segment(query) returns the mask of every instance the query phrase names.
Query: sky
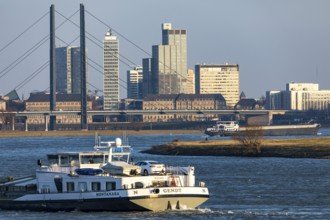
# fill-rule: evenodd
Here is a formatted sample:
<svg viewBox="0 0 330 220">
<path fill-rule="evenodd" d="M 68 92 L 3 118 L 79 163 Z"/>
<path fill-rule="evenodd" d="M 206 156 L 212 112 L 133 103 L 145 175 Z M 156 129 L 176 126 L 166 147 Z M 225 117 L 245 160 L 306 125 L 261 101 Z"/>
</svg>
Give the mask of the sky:
<svg viewBox="0 0 330 220">
<path fill-rule="evenodd" d="M 49 11 L 51 4 L 55 5 L 56 27 L 72 15 L 72 22 L 79 25 L 79 11 L 80 3 L 84 4 L 86 12 L 85 19 L 87 35 L 94 41 L 86 38 L 86 45 L 90 62 L 94 67 L 88 67 L 88 82 L 95 87 L 89 86 L 89 90 L 103 89 L 103 78 L 102 73 L 103 58 L 102 43 L 105 34 L 109 27 L 113 28 L 113 33 L 119 37 L 120 53 L 123 57 L 120 66 L 121 99 L 126 97 L 126 71 L 136 64 L 141 65 L 142 59 L 150 57 L 152 45 L 161 44 L 161 24 L 166 22 L 171 23 L 174 29 L 186 29 L 188 44 L 188 68 L 194 69 L 195 64 L 239 64 L 240 70 L 240 91 L 244 91 L 246 96 L 252 98 L 260 98 L 269 90 L 284 90 L 286 83 L 292 82 L 309 83 L 320 83 L 320 89 L 330 90 L 330 1 L 326 0 L 182 0 L 141 0 L 137 1 L 133 0 L 51 0 L 0 0 L 0 95 L 4 95 L 16 88 L 19 95 L 27 99 L 31 91 L 43 91 L 49 89 L 49 67 L 42 66 L 49 60 Z M 66 22 L 56 29 L 56 46 L 79 45 L 79 28 L 70 22 Z M 44 43 L 17 65 L 12 65 L 21 60 L 25 53 L 43 39 Z M 30 82 L 24 84 L 24 80 L 33 73 L 37 74 Z M 23 34 L 21 34 L 38 20 L 42 19 Z M 46 67 L 38 74 L 37 69 Z"/>
</svg>

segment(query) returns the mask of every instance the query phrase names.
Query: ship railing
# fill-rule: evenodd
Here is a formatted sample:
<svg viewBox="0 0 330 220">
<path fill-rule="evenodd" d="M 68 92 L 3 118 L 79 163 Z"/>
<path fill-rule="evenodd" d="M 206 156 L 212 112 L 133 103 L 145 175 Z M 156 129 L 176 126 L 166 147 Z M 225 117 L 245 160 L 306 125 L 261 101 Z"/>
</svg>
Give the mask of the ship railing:
<svg viewBox="0 0 330 220">
<path fill-rule="evenodd" d="M 165 173 L 177 175 L 188 175 L 192 173 L 193 175 L 194 173 L 194 167 L 189 166 L 187 167 L 180 167 L 166 166 L 165 169 Z"/>
<path fill-rule="evenodd" d="M 66 167 L 62 166 L 52 165 L 50 166 L 43 166 L 38 169 L 38 171 L 49 172 L 65 173 L 70 174 L 68 173 L 72 173 L 78 168 L 80 167 L 76 166 L 68 166 Z"/>
</svg>

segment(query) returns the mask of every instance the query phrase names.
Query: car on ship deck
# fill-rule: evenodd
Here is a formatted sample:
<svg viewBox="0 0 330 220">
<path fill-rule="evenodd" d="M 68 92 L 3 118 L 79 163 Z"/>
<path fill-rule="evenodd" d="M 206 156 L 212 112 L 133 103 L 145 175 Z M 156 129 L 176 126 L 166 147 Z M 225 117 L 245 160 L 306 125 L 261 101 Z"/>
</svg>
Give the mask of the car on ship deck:
<svg viewBox="0 0 330 220">
<path fill-rule="evenodd" d="M 140 161 L 135 163 L 136 166 L 140 166 L 141 168 L 141 173 L 146 176 L 150 174 L 155 174 L 164 173 L 165 171 L 165 165 L 157 161 L 151 160 L 146 160 L 144 161 Z"/>
</svg>

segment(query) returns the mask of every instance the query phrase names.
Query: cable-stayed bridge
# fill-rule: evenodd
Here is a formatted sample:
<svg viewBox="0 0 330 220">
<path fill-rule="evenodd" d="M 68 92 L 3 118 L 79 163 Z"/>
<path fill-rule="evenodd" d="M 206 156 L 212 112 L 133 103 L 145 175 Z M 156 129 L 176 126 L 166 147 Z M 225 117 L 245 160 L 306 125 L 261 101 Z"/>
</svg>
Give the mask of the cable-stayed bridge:
<svg viewBox="0 0 330 220">
<path fill-rule="evenodd" d="M 262 110 L 245 111 L 229 110 L 142 110 L 128 110 L 96 111 L 87 111 L 85 102 L 86 98 L 86 94 L 82 94 L 81 111 L 59 111 L 56 107 L 56 91 L 55 87 L 56 79 L 54 66 L 56 62 L 54 58 L 55 43 L 55 39 L 67 46 L 69 46 L 78 39 L 80 39 L 81 51 L 85 51 L 85 39 L 99 48 L 103 50 L 103 42 L 101 41 L 91 33 L 85 30 L 84 24 L 85 16 L 85 9 L 81 3 L 80 8 L 71 15 L 67 17 L 60 12 L 56 11 L 53 4 L 50 9 L 50 36 L 44 36 L 35 44 L 11 63 L 4 68 L 0 70 L 0 75 L 1 83 L 4 83 L 4 78 L 10 76 L 20 79 L 20 77 L 15 76 L 15 70 L 17 66 L 21 65 L 36 51 L 48 42 L 50 44 L 50 58 L 41 61 L 41 65 L 27 77 L 19 82 L 13 89 L 20 90 L 33 80 L 37 80 L 38 75 L 44 73 L 50 75 L 49 87 L 44 90 L 50 89 L 51 96 L 50 107 L 49 111 L 34 111 L 14 112 L 15 117 L 21 116 L 26 117 L 33 115 L 42 115 L 50 117 L 51 124 L 56 122 L 56 116 L 65 114 L 70 115 L 81 115 L 82 129 L 87 129 L 87 115 L 102 115 L 106 116 L 117 115 L 135 115 L 158 114 L 208 114 L 231 115 L 239 114 L 244 115 L 273 115 L 272 111 Z M 66 41 L 55 35 L 55 31 L 67 22 L 80 29 L 80 35 L 74 38 L 70 41 Z M 151 54 L 120 33 L 89 11 L 86 11 L 89 16 L 97 22 L 105 26 L 106 29 L 110 29 L 123 39 L 151 58 Z M 44 19 L 48 19 L 48 11 L 38 19 L 10 42 L 0 48 L 0 53 L 5 53 L 7 49 L 13 46 L 15 42 L 21 38 L 24 34 L 34 28 L 38 23 Z M 138 65 L 129 58 L 119 53 L 111 55 L 119 59 L 120 62 L 130 68 Z M 103 76 L 103 65 L 88 56 L 88 66 Z M 86 91 L 87 84 L 97 90 L 103 91 L 90 83 L 85 78 L 85 82 L 83 82 L 81 91 Z M 55 13 L 65 20 L 55 27 Z M 72 18 L 80 12 L 80 24 L 75 23 Z M 119 86 L 126 89 L 126 81 L 120 78 L 119 82 Z M 55 130 L 55 126 L 51 125 L 51 130 Z M 82 58 L 81 61 L 83 62 L 87 59 Z M 84 67 L 84 62 L 80 65 Z M 45 54 L 46 58 L 49 54 Z M 45 69 L 49 68 L 49 72 Z"/>
</svg>

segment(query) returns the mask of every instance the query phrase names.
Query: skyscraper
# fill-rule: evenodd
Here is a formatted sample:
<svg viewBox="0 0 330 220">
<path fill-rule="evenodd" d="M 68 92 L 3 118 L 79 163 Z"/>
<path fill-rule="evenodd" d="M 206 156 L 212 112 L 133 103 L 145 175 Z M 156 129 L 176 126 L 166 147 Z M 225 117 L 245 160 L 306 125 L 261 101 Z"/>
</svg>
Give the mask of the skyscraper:
<svg viewBox="0 0 330 220">
<path fill-rule="evenodd" d="M 103 107 L 104 105 L 104 110 L 119 110 L 119 100 L 120 102 L 119 95 L 119 42 L 116 36 L 112 35 L 111 30 L 107 31 L 103 43 L 104 57 L 104 102 Z"/>
<path fill-rule="evenodd" d="M 127 96 L 128 98 L 137 99 L 142 99 L 143 97 L 143 75 L 142 68 L 141 66 L 137 66 L 132 70 L 127 71 Z"/>
<path fill-rule="evenodd" d="M 152 46 L 151 71 L 151 80 L 149 80 L 149 85 L 152 85 L 155 89 L 152 94 L 174 94 L 185 93 L 186 82 L 187 74 L 187 35 L 186 30 L 172 29 L 172 25 L 169 23 L 163 23 L 162 26 L 162 44 Z M 143 71 L 147 73 L 149 71 Z"/>
<path fill-rule="evenodd" d="M 233 108 L 239 100 L 240 91 L 239 70 L 239 65 L 235 64 L 234 65 L 230 64 L 220 65 L 208 65 L 202 64 L 204 65 L 195 65 L 195 84 L 196 94 L 221 94 L 225 99 L 228 107 Z"/>
<path fill-rule="evenodd" d="M 153 61 L 152 63 L 152 58 L 145 58 L 142 60 L 143 78 L 143 97 L 145 97 L 152 94 L 157 94 L 153 91 L 155 90 L 155 86 L 151 85 L 156 81 L 153 79 L 152 71 L 152 68 L 151 68 Z"/>
<path fill-rule="evenodd" d="M 56 85 L 56 89 L 57 93 L 64 94 L 81 94 L 81 75 L 80 68 L 81 70 L 80 63 L 80 47 L 69 46 L 67 47 L 62 47 L 56 48 L 56 72 L 57 76 Z M 86 60 L 86 72 L 88 72 L 87 63 L 87 57 Z"/>
</svg>

